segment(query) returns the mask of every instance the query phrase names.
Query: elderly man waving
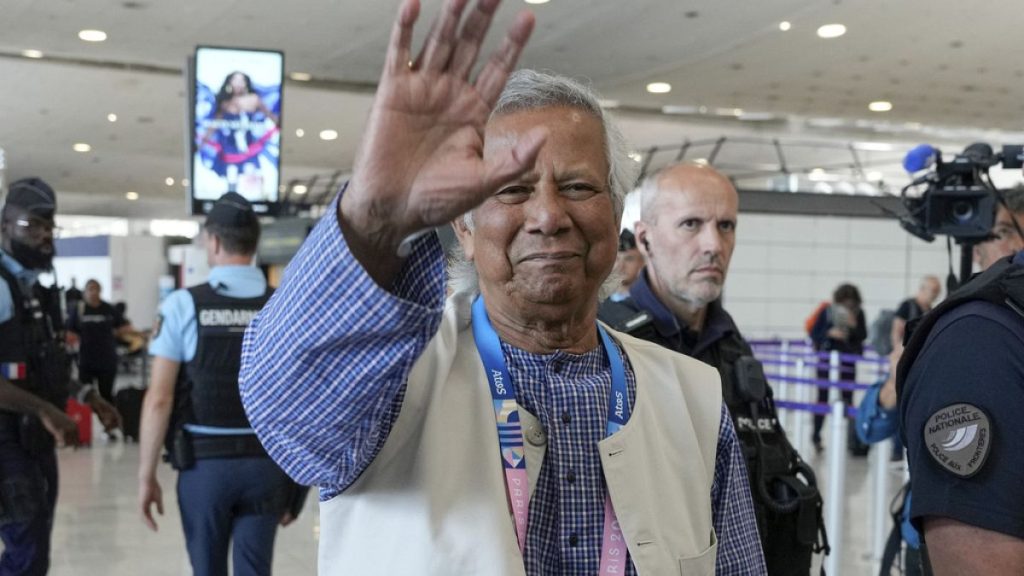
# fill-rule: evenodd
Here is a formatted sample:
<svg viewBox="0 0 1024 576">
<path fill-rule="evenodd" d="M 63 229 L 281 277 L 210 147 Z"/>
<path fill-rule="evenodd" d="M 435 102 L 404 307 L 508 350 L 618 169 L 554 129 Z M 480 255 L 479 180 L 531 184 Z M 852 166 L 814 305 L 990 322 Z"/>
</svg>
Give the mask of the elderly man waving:
<svg viewBox="0 0 1024 576">
<path fill-rule="evenodd" d="M 521 14 L 473 82 L 470 74 L 498 0 L 480 0 L 463 20 L 466 0 L 447 1 L 418 57 L 409 55 L 418 2 L 407 0 L 401 8 L 353 178 L 290 265 L 281 288 L 250 327 L 244 349 L 241 389 L 250 420 L 271 456 L 298 481 L 321 486 L 320 574 L 713 574 L 757 574 L 765 572 L 742 457 L 730 419 L 723 410 L 716 371 L 703 364 L 600 326 L 596 320 L 599 295 L 615 261 L 623 192 L 633 183 L 622 143 L 589 90 L 568 79 L 530 72 L 510 74 L 533 27 L 532 15 Z M 445 300 L 444 254 L 434 234 L 422 231 L 453 221 L 463 257 L 453 273 L 453 295 Z"/>
</svg>

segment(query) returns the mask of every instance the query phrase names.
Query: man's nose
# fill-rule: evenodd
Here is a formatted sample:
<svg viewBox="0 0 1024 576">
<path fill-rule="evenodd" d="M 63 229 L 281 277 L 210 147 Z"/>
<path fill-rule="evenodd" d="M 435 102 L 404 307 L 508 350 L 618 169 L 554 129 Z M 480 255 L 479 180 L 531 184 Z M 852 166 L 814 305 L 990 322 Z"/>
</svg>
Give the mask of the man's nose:
<svg viewBox="0 0 1024 576">
<path fill-rule="evenodd" d="M 565 204 L 565 200 L 559 193 L 555 184 L 549 184 L 538 185 L 527 202 L 525 223 L 527 231 L 540 233 L 546 235 L 553 235 L 570 226 L 570 219 Z"/>
</svg>

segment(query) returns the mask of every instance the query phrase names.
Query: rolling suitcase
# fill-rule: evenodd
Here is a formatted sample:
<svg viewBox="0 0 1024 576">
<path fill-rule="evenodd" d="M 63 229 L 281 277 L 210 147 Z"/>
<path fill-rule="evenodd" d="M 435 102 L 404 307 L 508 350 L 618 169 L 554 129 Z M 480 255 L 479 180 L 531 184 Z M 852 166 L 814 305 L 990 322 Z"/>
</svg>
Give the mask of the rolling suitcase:
<svg viewBox="0 0 1024 576">
<path fill-rule="evenodd" d="M 122 429 L 125 439 L 131 439 L 138 443 L 139 435 L 139 428 L 143 401 L 145 394 L 145 390 L 138 388 L 123 388 L 116 393 L 115 398 L 115 405 L 122 418 Z"/>
</svg>

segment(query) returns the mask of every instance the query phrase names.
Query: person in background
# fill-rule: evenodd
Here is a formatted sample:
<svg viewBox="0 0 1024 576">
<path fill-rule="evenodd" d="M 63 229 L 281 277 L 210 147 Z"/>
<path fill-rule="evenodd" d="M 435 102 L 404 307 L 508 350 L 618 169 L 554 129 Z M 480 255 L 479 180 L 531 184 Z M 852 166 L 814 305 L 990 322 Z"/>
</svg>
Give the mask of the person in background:
<svg viewBox="0 0 1024 576">
<path fill-rule="evenodd" d="M 863 354 L 867 331 L 864 313 L 861 308 L 862 300 L 858 287 L 845 282 L 834 291 L 831 305 L 823 307 L 819 312 L 810 333 L 815 349 L 820 352 L 838 351 L 840 354 L 859 355 Z M 841 360 L 839 378 L 841 382 L 855 382 L 856 363 L 849 360 Z M 826 416 L 815 414 L 812 441 L 817 451 L 822 451 L 821 432 Z M 818 403 L 828 403 L 829 388 L 818 388 Z M 842 390 L 841 395 L 844 403 L 848 405 L 852 403 L 852 391 Z M 829 368 L 818 368 L 818 379 L 824 380 L 829 378 Z M 819 362 L 827 362 L 827 359 L 819 359 Z"/>
<path fill-rule="evenodd" d="M 903 301 L 896 310 L 892 325 L 891 336 L 893 350 L 898 350 L 902 348 L 907 323 L 921 317 L 932 309 L 942 292 L 942 288 L 938 277 L 930 274 L 921 279 L 918 291 L 914 296 Z"/>
<path fill-rule="evenodd" d="M 117 339 L 135 330 L 119 312 L 109 303 L 101 299 L 101 285 L 96 279 L 89 279 L 85 285 L 84 297 L 69 312 L 68 331 L 78 337 L 79 347 L 78 360 L 80 381 L 85 384 L 96 384 L 102 397 L 109 402 L 114 403 L 113 389 L 117 374 L 118 361 L 117 346 Z"/>
<path fill-rule="evenodd" d="M 617 329 L 709 364 L 719 370 L 723 394 L 745 454 L 768 573 L 781 575 L 808 574 L 819 541 L 820 499 L 813 477 L 789 442 L 778 421 L 770 386 L 759 375 L 764 371 L 721 299 L 735 245 L 740 198 L 730 179 L 710 166 L 677 162 L 647 177 L 640 186 L 641 218 L 634 227 L 646 264 L 630 290 L 629 297 L 617 303 L 604 302 L 598 318 Z M 782 485 L 800 491 L 800 505 L 785 514 L 778 511 L 789 507 L 791 494 L 776 489 Z"/>
<path fill-rule="evenodd" d="M 149 346 L 153 359 L 150 384 L 144 399 L 140 430 L 139 507 L 143 521 L 152 531 L 158 529 L 151 508 L 163 513 L 162 489 L 155 473 L 162 446 L 166 445 L 170 464 L 178 471 L 177 496 L 190 562 L 195 576 L 227 576 L 229 552 L 236 574 L 270 575 L 277 527 L 294 521 L 294 500 L 305 496 L 267 455 L 251 429 L 239 397 L 238 374 L 243 335 L 246 325 L 272 294 L 260 269 L 252 265 L 260 236 L 260 223 L 249 202 L 238 194 L 229 192 L 216 201 L 204 224 L 205 247 L 211 269 L 207 283 L 173 292 L 160 306 L 161 321 Z"/>
<path fill-rule="evenodd" d="M 0 560 L 0 575 L 42 576 L 48 572 L 50 547 L 59 480 L 55 447 L 78 444 L 78 426 L 63 412 L 68 399 L 73 396 L 90 405 L 108 432 L 119 425 L 119 414 L 91 386 L 81 387 L 70 378 L 61 332 L 63 322 L 58 290 L 42 288 L 37 279 L 41 273 L 51 271 L 54 254 L 56 195 L 51 187 L 37 177 L 15 181 L 11 184 L 0 217 L 0 373 L 0 503 L 0 537 L 4 543 Z"/>
<path fill-rule="evenodd" d="M 618 251 L 612 274 L 614 278 L 619 278 L 619 284 L 616 290 L 609 298 L 612 302 L 622 301 L 629 296 L 629 289 L 637 279 L 644 264 L 644 257 L 638 248 L 635 236 L 629 229 L 620 231 Z"/>
</svg>

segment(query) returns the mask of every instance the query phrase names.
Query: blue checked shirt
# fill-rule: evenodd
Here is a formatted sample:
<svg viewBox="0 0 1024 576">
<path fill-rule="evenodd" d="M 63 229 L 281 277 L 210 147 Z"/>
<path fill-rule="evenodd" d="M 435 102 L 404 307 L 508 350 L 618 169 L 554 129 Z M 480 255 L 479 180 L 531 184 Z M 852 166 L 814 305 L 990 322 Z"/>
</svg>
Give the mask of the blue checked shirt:
<svg viewBox="0 0 1024 576">
<path fill-rule="evenodd" d="M 280 288 L 246 333 L 239 386 L 251 422 L 270 454 L 296 481 L 319 486 L 321 500 L 328 500 L 353 483 L 377 455 L 397 418 L 409 370 L 438 328 L 443 310 L 445 274 L 442 250 L 434 234 L 420 239 L 390 293 L 380 288 L 349 253 L 332 210 L 319 223 L 288 268 Z M 608 396 L 611 388 L 610 369 L 601 347 L 580 355 L 557 352 L 545 355 L 527 353 L 502 342 L 502 348 L 521 406 L 538 417 L 548 434 L 547 452 L 531 503 L 524 560 L 527 574 L 594 574 L 598 573 L 604 515 L 605 488 L 597 444 L 605 435 Z M 757 575 L 766 574 L 742 453 L 729 415 L 723 406 L 711 498 L 714 528 L 719 539 L 716 573 L 720 575 Z M 630 403 L 635 399 L 636 379 L 627 357 L 626 372 Z M 637 574 L 631 561 L 625 573 Z"/>
</svg>

